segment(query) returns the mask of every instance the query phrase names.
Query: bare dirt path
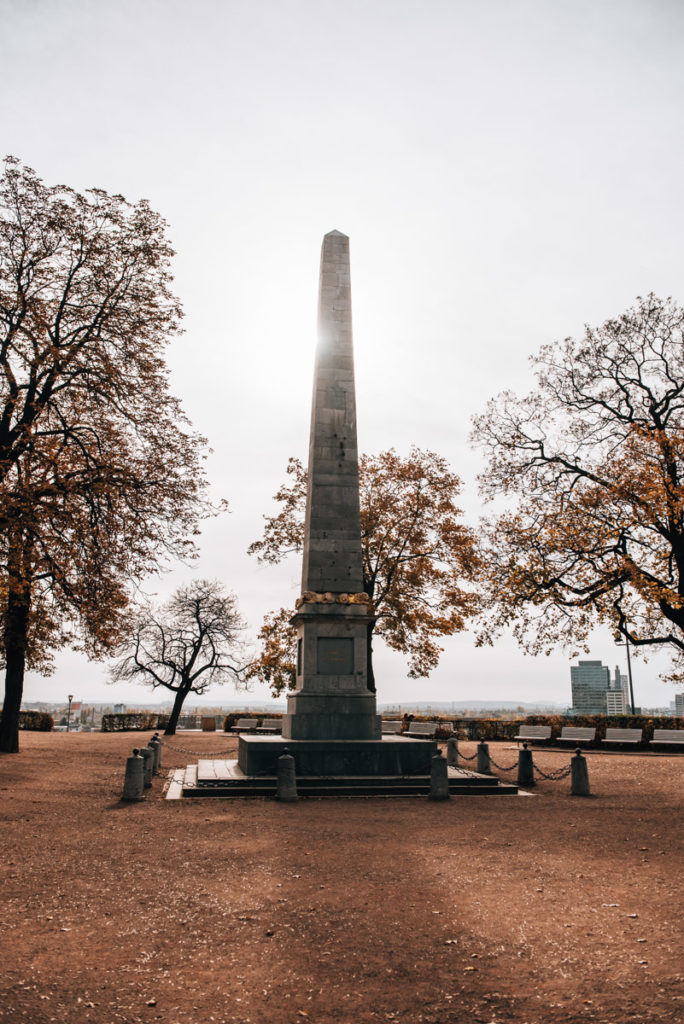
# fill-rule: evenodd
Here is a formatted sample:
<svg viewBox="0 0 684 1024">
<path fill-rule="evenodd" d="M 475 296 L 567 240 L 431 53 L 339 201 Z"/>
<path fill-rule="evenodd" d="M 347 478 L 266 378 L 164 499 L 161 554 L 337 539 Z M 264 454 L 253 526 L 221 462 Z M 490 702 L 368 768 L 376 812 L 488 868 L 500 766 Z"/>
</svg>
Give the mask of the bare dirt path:
<svg viewBox="0 0 684 1024">
<path fill-rule="evenodd" d="M 460 797 L 439 805 L 420 798 L 306 801 L 287 806 L 268 801 L 163 801 L 158 779 L 144 804 L 121 804 L 124 758 L 141 738 L 133 734 L 23 734 L 21 755 L 0 757 L 0 793 L 2 901 L 0 1022 L 164 1022 L 168 1024 L 286 1024 L 351 1022 L 516 1022 L 674 1022 L 682 1019 L 681 839 L 684 756 L 588 755 L 592 798 L 570 798 L 568 781 L 538 785 L 534 797 Z M 219 734 L 180 734 L 172 742 L 200 751 L 235 748 L 236 741 Z M 536 754 L 546 770 L 568 763 L 570 752 Z M 509 745 L 491 744 L 492 754 L 503 764 L 515 759 Z M 193 759 L 165 750 L 165 769 Z"/>
</svg>

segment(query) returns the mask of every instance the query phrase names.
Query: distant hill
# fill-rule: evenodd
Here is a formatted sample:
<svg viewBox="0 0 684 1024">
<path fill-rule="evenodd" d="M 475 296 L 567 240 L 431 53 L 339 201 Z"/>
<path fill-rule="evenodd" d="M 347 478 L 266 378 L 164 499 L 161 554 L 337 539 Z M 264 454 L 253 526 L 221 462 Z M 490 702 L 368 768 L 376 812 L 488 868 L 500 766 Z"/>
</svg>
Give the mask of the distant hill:
<svg viewBox="0 0 684 1024">
<path fill-rule="evenodd" d="M 393 710 L 422 712 L 423 711 L 433 711 L 447 714 L 452 713 L 458 713 L 466 710 L 481 711 L 512 711 L 522 708 L 525 713 L 565 711 L 569 705 L 548 702 L 498 701 L 494 700 L 488 701 L 475 700 L 471 701 L 441 702 L 432 702 L 428 701 L 392 703 L 378 705 L 378 711 L 388 711 Z"/>
</svg>

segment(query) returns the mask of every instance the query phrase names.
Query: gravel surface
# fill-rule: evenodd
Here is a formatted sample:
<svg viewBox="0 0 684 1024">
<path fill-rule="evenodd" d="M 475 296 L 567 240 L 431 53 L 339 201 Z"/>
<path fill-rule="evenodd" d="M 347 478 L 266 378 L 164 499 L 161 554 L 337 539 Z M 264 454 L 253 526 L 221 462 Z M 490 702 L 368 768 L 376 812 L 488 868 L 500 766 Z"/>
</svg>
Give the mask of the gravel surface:
<svg viewBox="0 0 684 1024">
<path fill-rule="evenodd" d="M 163 800 L 163 779 L 156 779 L 143 804 L 120 802 L 125 758 L 148 734 L 21 734 L 21 754 L 0 756 L 2 910 L 0 1022 L 164 1022 L 168 1024 L 270 1024 L 403 1022 L 529 1024 L 576 1022 L 680 1022 L 682 1017 L 681 803 L 684 757 L 589 753 L 590 799 L 569 796 L 569 780 L 539 783 L 531 797 L 459 797 L 437 805 L 423 798 L 308 800 L 289 806 L 261 800 Z M 197 751 L 236 750 L 236 739 L 219 734 L 180 733 L 168 741 Z M 572 752 L 534 752 L 546 772 L 568 763 Z M 510 744 L 490 744 L 495 760 L 508 765 L 516 756 Z M 163 773 L 194 758 L 165 749 Z M 475 744 L 460 744 L 465 753 L 474 754 Z"/>
</svg>

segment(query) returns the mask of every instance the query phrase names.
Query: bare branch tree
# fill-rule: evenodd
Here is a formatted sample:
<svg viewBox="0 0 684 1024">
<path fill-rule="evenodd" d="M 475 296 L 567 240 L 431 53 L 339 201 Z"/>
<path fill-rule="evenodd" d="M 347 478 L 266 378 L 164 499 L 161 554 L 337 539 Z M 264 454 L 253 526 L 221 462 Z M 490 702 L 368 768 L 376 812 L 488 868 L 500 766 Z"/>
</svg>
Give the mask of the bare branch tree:
<svg viewBox="0 0 684 1024">
<path fill-rule="evenodd" d="M 175 693 L 174 705 L 165 733 L 174 735 L 184 701 L 190 693 L 203 694 L 214 684 L 221 684 L 230 680 L 237 684 L 244 682 L 246 653 L 240 637 L 245 624 L 238 611 L 236 597 L 226 592 L 218 580 L 197 580 L 178 589 L 169 601 L 157 608 L 151 605 L 141 609 L 134 619 L 131 637 L 120 646 L 121 659 L 111 670 L 112 681 L 137 681 L 146 683 L 153 688 L 162 687 Z"/>
</svg>

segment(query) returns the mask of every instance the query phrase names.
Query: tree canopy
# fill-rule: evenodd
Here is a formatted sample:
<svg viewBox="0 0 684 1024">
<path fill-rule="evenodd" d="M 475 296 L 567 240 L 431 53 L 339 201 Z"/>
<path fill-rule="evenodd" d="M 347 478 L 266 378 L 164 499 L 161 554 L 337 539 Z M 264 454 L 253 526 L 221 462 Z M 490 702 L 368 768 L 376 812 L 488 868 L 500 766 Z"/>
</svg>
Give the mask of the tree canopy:
<svg viewBox="0 0 684 1024">
<path fill-rule="evenodd" d="M 112 681 L 132 680 L 167 689 L 176 694 L 171 715 L 165 731 L 167 735 L 174 735 L 184 701 L 190 693 L 205 694 L 211 685 L 229 680 L 240 682 L 244 674 L 244 649 L 240 639 L 245 624 L 238 610 L 235 596 L 226 592 L 220 581 L 201 579 L 180 587 L 168 601 L 159 607 L 149 604 L 140 608 L 134 618 L 130 634 L 119 647 L 121 658 L 111 671 Z"/>
<path fill-rule="evenodd" d="M 626 312 L 596 328 L 587 327 L 584 336 L 544 347 L 534 361 L 538 386 L 522 399 L 508 392 L 499 395 L 475 421 L 473 437 L 487 458 L 480 485 L 487 500 L 504 499 L 507 508 L 489 519 L 485 534 L 488 609 L 483 639 L 491 639 L 502 627 L 511 625 L 519 641 L 533 652 L 550 651 L 560 643 L 581 649 L 594 625 L 605 624 L 642 651 L 656 647 L 670 649 L 677 673 L 684 665 L 684 311 L 672 299 L 662 300 L 651 294 Z"/>
<path fill-rule="evenodd" d="M 46 186 L 31 169 L 8 157 L 0 184 L 0 520 L 2 645 L 6 671 L 0 750 L 17 750 L 17 725 L 25 664 L 48 671 L 52 652 L 66 643 L 77 643 L 90 654 L 100 655 L 115 645 L 132 585 L 171 556 L 192 556 L 200 519 L 212 511 L 205 498 L 204 439 L 192 431 L 178 401 L 170 393 L 164 352 L 169 339 L 180 332 L 181 308 L 171 291 L 171 250 L 163 220 L 143 201 L 133 204 L 96 188 L 82 195 L 65 186 Z"/>
<path fill-rule="evenodd" d="M 478 606 L 474 585 L 480 569 L 474 532 L 460 521 L 462 513 L 455 503 L 462 484 L 441 456 L 413 447 L 405 458 L 391 449 L 376 456 L 361 455 L 359 465 L 364 590 L 370 597 L 369 642 L 376 636 L 407 657 L 410 677 L 427 676 L 437 666 L 440 654 L 439 638 L 461 631 Z M 265 535 L 248 549 L 262 561 L 274 564 L 302 548 L 306 497 L 307 473 L 299 459 L 290 458 L 287 470 L 290 481 L 274 495 L 281 508 L 277 514 L 266 518 Z M 269 684 L 276 695 L 294 684 L 294 633 L 288 622 L 295 610 L 282 609 L 267 616 L 260 632 L 261 654 L 249 672 Z M 374 688 L 371 663 L 370 682 Z"/>
</svg>

